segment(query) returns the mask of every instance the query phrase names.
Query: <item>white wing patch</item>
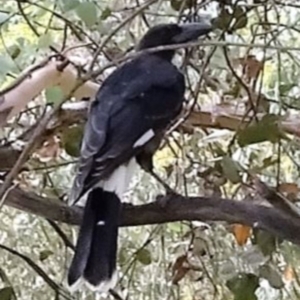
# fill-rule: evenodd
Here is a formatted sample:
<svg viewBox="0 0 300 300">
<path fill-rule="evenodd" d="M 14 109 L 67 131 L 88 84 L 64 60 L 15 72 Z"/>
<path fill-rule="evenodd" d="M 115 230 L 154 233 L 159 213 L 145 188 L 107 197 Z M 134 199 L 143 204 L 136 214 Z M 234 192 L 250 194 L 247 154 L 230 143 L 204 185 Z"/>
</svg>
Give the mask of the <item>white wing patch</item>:
<svg viewBox="0 0 300 300">
<path fill-rule="evenodd" d="M 115 192 L 120 199 L 122 199 L 123 194 L 125 193 L 129 185 L 131 179 L 135 171 L 137 164 L 135 158 L 132 158 L 128 163 L 120 166 L 116 169 L 114 171 L 110 176 L 110 177 L 105 180 L 102 180 L 97 184 L 86 192 L 79 200 L 76 204 L 78 206 L 84 207 L 86 203 L 89 192 L 96 187 L 100 187 L 104 189 L 103 190 L 111 192 Z M 103 225 L 100 220 L 100 226 Z"/>
<path fill-rule="evenodd" d="M 142 146 L 146 144 L 149 140 L 155 136 L 154 130 L 150 129 L 146 132 L 135 142 L 133 146 L 134 148 Z"/>
<path fill-rule="evenodd" d="M 114 171 L 106 180 L 101 180 L 97 185 L 97 186 L 102 187 L 104 191 L 115 192 L 120 199 L 122 199 L 123 195 L 126 191 L 137 165 L 135 158 L 132 158 L 128 163 L 120 166 L 116 169 Z"/>
</svg>

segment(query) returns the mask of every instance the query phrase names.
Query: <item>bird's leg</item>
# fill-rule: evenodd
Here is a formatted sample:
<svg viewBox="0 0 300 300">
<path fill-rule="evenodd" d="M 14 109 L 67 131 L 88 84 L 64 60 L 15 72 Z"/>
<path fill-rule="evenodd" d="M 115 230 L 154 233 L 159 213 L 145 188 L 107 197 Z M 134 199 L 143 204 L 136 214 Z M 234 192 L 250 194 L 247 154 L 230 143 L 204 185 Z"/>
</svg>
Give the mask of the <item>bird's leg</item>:
<svg viewBox="0 0 300 300">
<path fill-rule="evenodd" d="M 153 153 L 145 151 L 143 151 L 136 156 L 137 161 L 143 169 L 157 180 L 165 189 L 167 194 L 177 194 L 175 190 L 173 189 L 166 183 L 164 181 L 153 169 L 154 169 L 153 164 Z"/>
</svg>

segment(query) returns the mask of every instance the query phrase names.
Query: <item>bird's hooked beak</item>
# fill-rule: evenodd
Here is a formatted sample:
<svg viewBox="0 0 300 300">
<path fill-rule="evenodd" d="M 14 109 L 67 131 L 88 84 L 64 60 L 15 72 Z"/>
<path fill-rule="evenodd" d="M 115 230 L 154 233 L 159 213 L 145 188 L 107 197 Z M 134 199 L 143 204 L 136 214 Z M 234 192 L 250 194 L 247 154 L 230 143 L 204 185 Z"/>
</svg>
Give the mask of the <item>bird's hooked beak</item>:
<svg viewBox="0 0 300 300">
<path fill-rule="evenodd" d="M 208 20 L 204 20 L 199 22 L 191 23 L 180 25 L 181 31 L 179 34 L 173 37 L 173 41 L 176 43 L 183 43 L 196 40 L 199 36 L 205 35 L 212 31 L 213 27 L 210 21 Z"/>
</svg>

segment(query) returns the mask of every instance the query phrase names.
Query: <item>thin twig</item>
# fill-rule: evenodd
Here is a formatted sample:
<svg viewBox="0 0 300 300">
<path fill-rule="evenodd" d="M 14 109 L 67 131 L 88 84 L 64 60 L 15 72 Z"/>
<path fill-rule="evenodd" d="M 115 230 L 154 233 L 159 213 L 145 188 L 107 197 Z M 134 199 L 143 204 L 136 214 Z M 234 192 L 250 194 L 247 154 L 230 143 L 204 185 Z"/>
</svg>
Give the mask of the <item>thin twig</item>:
<svg viewBox="0 0 300 300">
<path fill-rule="evenodd" d="M 34 130 L 28 142 L 25 146 L 23 150 L 13 167 L 10 171 L 6 177 L 4 182 L 0 189 L 0 202 L 5 202 L 5 197 L 6 191 L 11 185 L 16 176 L 17 176 L 23 165 L 27 160 L 30 154 L 31 154 L 35 147 L 39 138 L 43 133 L 46 127 L 49 122 L 55 115 L 60 109 L 63 104 L 70 98 L 73 93 L 83 82 L 79 81 L 66 97 L 50 112 L 45 114 L 40 120 Z M 63 61 L 61 66 L 60 71 L 63 71 L 62 67 L 65 68 L 68 64 L 68 60 Z"/>
<path fill-rule="evenodd" d="M 26 262 L 38 275 L 42 277 L 45 282 L 56 292 L 57 292 L 63 297 L 66 299 L 72 299 L 72 297 L 68 296 L 67 292 L 63 290 L 60 286 L 49 277 L 46 272 L 39 267 L 32 259 L 20 253 L 19 252 L 4 245 L 0 244 L 0 248 L 20 258 Z"/>
<path fill-rule="evenodd" d="M 103 41 L 96 51 L 94 55 L 91 63 L 88 70 L 88 74 L 91 74 L 94 66 L 99 55 L 105 46 L 118 31 L 124 27 L 124 26 L 152 4 L 158 0 L 150 0 L 139 7 L 138 9 L 116 26 L 116 28 L 110 32 Z"/>
<path fill-rule="evenodd" d="M 48 222 L 52 228 L 53 228 L 63 241 L 66 247 L 71 248 L 69 249 L 75 250 L 75 246 L 74 245 L 69 239 L 67 236 L 59 226 L 53 221 L 49 219 L 47 219 Z"/>
</svg>

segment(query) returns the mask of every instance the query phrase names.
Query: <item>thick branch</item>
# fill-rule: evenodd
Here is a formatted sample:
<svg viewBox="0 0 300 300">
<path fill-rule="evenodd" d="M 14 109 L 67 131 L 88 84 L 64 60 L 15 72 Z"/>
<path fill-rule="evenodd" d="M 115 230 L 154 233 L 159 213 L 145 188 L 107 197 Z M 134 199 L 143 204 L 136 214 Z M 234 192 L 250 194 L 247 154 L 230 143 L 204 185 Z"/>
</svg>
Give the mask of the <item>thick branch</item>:
<svg viewBox="0 0 300 300">
<path fill-rule="evenodd" d="M 54 86 L 59 86 L 64 96 L 69 95 L 76 85 L 79 78 L 78 68 L 68 59 L 59 55 L 50 57 L 24 71 L 9 87 L 0 92 L 0 126 L 4 124 L 8 119 L 17 114 L 26 106 L 26 104 L 45 89 Z M 196 126 L 208 128 L 227 129 L 235 131 L 247 125 L 250 118 L 244 118 L 245 110 L 237 112 L 235 106 L 218 104 L 210 107 L 202 107 L 200 111 L 193 112 L 189 117 L 185 125 L 188 126 Z M 73 92 L 73 97 L 78 100 L 85 98 L 93 98 L 100 86 L 100 85 L 88 79 Z M 298 136 L 300 136 L 299 116 L 288 116 L 282 118 L 279 124 L 282 129 L 288 133 Z M 136 53 L 121 58 L 120 62 L 140 54 Z M 199 46 L 199 42 L 185 45 L 185 47 L 189 45 Z M 150 52 L 157 51 L 160 47 L 153 49 L 149 49 Z M 108 67 L 115 65 L 111 63 L 106 66 Z M 164 45 L 163 49 L 170 48 Z M 72 109 L 75 115 L 76 110 Z M 263 117 L 263 113 L 258 118 Z"/>
<path fill-rule="evenodd" d="M 226 129 L 236 131 L 246 127 L 249 121 L 248 118 L 244 118 L 242 114 L 234 114 L 234 112 L 228 113 L 227 111 L 226 114 L 219 111 L 217 116 L 215 113 L 216 108 L 212 107 L 211 109 L 205 108 L 200 111 L 193 111 L 182 126 L 187 129 L 191 129 L 195 127 L 221 129 Z M 69 126 L 80 123 L 85 122 L 87 113 L 87 108 L 89 104 L 89 101 L 82 101 L 78 102 L 73 102 L 65 103 L 62 108 L 48 126 L 40 140 L 40 145 L 51 136 L 68 129 Z M 0 147 L 0 171 L 7 171 L 13 167 L 21 151 L 10 146 Z M 300 136 L 300 118 L 292 117 L 287 117 L 280 122 L 281 129 L 296 136 Z M 30 130 L 22 136 L 22 141 L 28 141 L 34 131 Z M 262 114 L 257 117 L 262 118 Z M 89 89 L 90 93 L 93 89 Z"/>
<path fill-rule="evenodd" d="M 18 114 L 30 101 L 47 88 L 55 86 L 59 86 L 62 92 L 62 96 L 66 96 L 70 94 L 77 85 L 79 76 L 77 68 L 66 58 L 59 55 L 51 56 L 25 70 L 12 84 L 0 92 L 0 126 L 2 126 L 12 117 Z M 75 99 L 79 99 L 93 97 L 100 86 L 92 81 L 87 81 L 76 89 L 72 94 Z"/>
<path fill-rule="evenodd" d="M 171 222 L 187 220 L 214 221 L 224 221 L 230 223 L 240 223 L 262 229 L 287 240 L 300 245 L 300 235 L 294 233 L 300 232 L 300 220 L 287 216 L 276 209 L 246 202 L 236 201 L 226 199 L 202 197 L 196 197 L 186 198 L 179 196 L 172 196 L 168 198 L 164 197 L 158 201 L 143 205 L 136 206 L 124 205 L 122 217 L 121 226 L 133 226 Z M 53 220 L 73 224 L 79 224 L 81 217 L 82 209 L 78 207 L 69 207 L 62 203 L 56 200 L 43 198 L 32 193 L 28 193 L 16 188 L 9 193 L 5 203 L 9 206 Z M 160 204 L 166 200 L 168 200 L 164 206 Z"/>
</svg>

